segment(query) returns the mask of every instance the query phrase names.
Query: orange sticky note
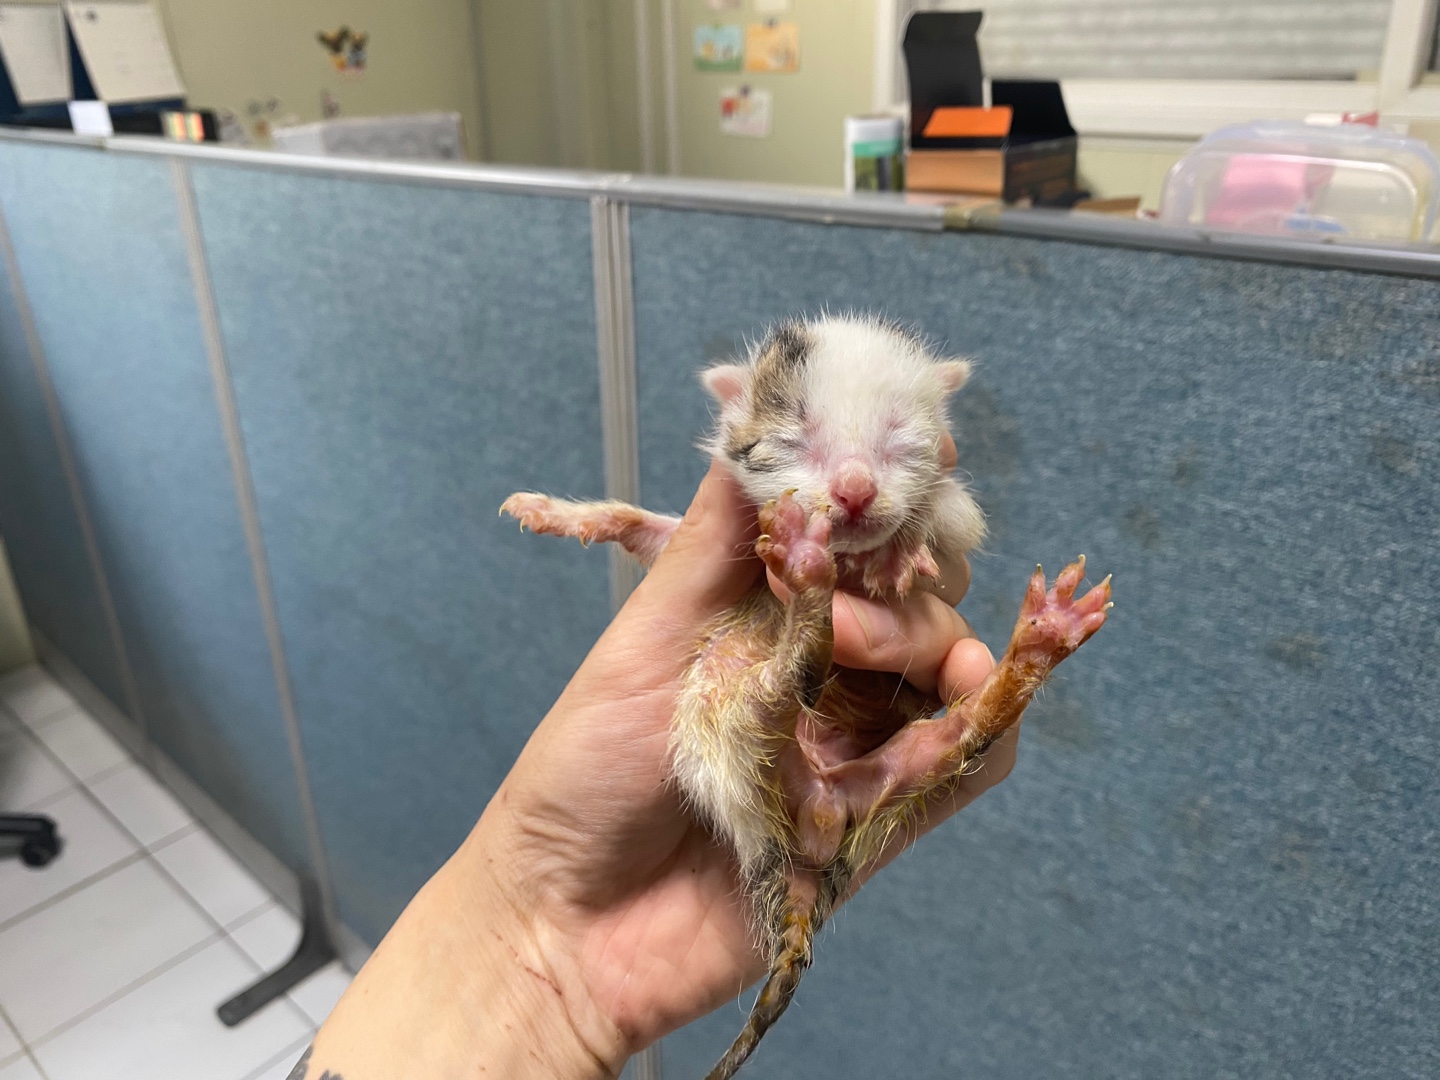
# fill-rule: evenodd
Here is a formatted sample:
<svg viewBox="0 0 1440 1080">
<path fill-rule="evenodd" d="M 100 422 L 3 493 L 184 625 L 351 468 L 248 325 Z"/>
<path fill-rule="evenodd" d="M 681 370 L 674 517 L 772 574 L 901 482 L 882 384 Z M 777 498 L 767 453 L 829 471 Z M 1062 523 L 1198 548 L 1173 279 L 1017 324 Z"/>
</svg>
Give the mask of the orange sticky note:
<svg viewBox="0 0 1440 1080">
<path fill-rule="evenodd" d="M 984 137 L 1003 138 L 1009 133 L 1013 115 L 1013 108 L 1007 105 L 988 107 L 944 107 L 935 109 L 927 122 L 922 135 L 926 138 Z"/>
</svg>

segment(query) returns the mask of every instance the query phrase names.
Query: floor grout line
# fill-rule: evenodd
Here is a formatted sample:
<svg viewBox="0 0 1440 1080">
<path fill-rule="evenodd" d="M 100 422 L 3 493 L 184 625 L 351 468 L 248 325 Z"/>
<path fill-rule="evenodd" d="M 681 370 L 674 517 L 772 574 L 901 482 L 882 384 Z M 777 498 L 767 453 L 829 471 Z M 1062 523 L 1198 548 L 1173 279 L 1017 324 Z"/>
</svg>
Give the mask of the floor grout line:
<svg viewBox="0 0 1440 1080">
<path fill-rule="evenodd" d="M 6 812 L 25 814 L 43 814 L 45 808 L 62 799 L 74 793 L 79 785 L 67 784 L 64 788 L 36 800 L 15 810 L 7 810 Z"/>
<path fill-rule="evenodd" d="M 8 701 L 4 703 L 6 711 L 19 725 L 28 731 L 34 732 L 38 729 L 49 725 L 67 714 L 78 711 L 84 713 L 83 707 L 73 700 L 40 716 L 27 721 L 20 714 Z"/>
<path fill-rule="evenodd" d="M 204 831 L 202 825 L 197 821 L 192 820 L 191 824 L 183 828 L 165 836 L 156 841 L 145 850 L 152 856 L 171 847 L 197 831 Z"/>
<path fill-rule="evenodd" d="M 0 1066 L 6 1067 L 23 1059 L 27 1059 L 41 1080 L 49 1080 L 48 1075 L 42 1067 L 30 1047 L 4 1009 L 0 1005 L 0 1022 L 11 1031 L 21 1049 L 18 1053 L 5 1060 Z"/>
<path fill-rule="evenodd" d="M 0 1068 L 7 1066 L 28 1054 L 28 1047 L 20 1033 L 8 1016 L 2 1005 L 0 1005 L 0 1025 L 8 1029 L 14 1038 L 18 1049 L 14 1054 L 0 1060 Z"/>
<path fill-rule="evenodd" d="M 314 1041 L 316 1031 L 312 1030 L 309 1034 L 292 1044 L 257 1068 L 246 1074 L 239 1080 L 254 1080 L 276 1065 L 281 1063 L 288 1059 L 291 1054 L 295 1054 L 297 1060 L 300 1053 Z"/>
<path fill-rule="evenodd" d="M 41 912 L 99 882 L 113 874 L 148 857 L 147 853 L 143 849 L 132 852 L 106 867 L 7 919 L 0 921 L 0 933 L 7 931 L 33 915 Z"/>
<path fill-rule="evenodd" d="M 103 782 L 127 768 L 134 767 L 143 769 L 136 760 L 130 757 L 127 750 L 127 757 L 125 761 L 109 766 L 82 782 L 88 787 Z"/>
<path fill-rule="evenodd" d="M 193 944 L 97 1003 L 89 1006 L 74 1016 L 30 1042 L 31 1047 L 42 1046 L 60 1036 L 151 981 L 220 941 L 227 940 L 223 934 L 212 934 Z"/>
<path fill-rule="evenodd" d="M 144 846 L 147 854 L 154 855 L 158 852 L 173 846 L 181 840 L 198 830 L 198 823 L 193 822 L 182 828 L 166 834 L 152 844 Z"/>
<path fill-rule="evenodd" d="M 277 899 L 272 897 L 271 899 L 251 910 L 235 918 L 225 925 L 226 932 L 230 933 L 249 924 L 274 907 L 278 907 L 289 913 Z"/>
</svg>

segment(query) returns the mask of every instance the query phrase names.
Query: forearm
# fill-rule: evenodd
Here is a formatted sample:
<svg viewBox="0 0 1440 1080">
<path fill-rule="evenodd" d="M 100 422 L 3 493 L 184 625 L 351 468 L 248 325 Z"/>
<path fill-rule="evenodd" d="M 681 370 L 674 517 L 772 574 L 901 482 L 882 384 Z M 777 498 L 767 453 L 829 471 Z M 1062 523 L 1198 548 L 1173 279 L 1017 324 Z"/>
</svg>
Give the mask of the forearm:
<svg viewBox="0 0 1440 1080">
<path fill-rule="evenodd" d="M 564 993 L 536 953 L 533 936 L 493 887 L 488 887 L 488 848 L 484 824 L 414 899 L 359 974 L 318 1035 L 303 1080 L 382 1080 L 470 1078 L 478 1076 L 572 1080 L 596 1080 L 617 1075 L 621 1063 L 604 1061 L 578 1032 Z"/>
</svg>

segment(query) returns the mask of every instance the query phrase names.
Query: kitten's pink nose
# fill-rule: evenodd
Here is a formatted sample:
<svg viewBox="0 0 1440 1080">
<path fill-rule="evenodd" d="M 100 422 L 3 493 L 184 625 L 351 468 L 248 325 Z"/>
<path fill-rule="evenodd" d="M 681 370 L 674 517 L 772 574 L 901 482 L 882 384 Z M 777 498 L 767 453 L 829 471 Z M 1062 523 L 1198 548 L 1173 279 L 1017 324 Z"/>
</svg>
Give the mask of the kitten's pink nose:
<svg viewBox="0 0 1440 1080">
<path fill-rule="evenodd" d="M 834 475 L 831 484 L 831 495 L 835 503 L 852 519 L 860 517 L 876 498 L 877 488 L 873 472 L 861 462 L 852 460 L 843 463 Z"/>
</svg>

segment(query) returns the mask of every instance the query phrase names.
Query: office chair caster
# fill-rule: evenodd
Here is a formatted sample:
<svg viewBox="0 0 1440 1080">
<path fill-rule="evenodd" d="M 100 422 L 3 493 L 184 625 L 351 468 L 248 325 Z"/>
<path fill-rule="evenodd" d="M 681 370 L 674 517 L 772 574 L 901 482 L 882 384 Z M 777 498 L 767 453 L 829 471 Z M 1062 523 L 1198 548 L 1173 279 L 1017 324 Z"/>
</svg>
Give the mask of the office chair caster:
<svg viewBox="0 0 1440 1080">
<path fill-rule="evenodd" d="M 48 864 L 59 853 L 59 845 L 58 838 L 53 837 L 47 840 L 24 844 L 20 850 L 20 860 L 27 866 L 33 868 L 41 868 Z"/>
<path fill-rule="evenodd" d="M 41 868 L 50 863 L 61 850 L 62 842 L 56 831 L 55 823 L 47 817 L 35 815 L 0 815 L 0 837 L 18 842 L 18 854 L 23 864 L 32 868 Z"/>
</svg>

